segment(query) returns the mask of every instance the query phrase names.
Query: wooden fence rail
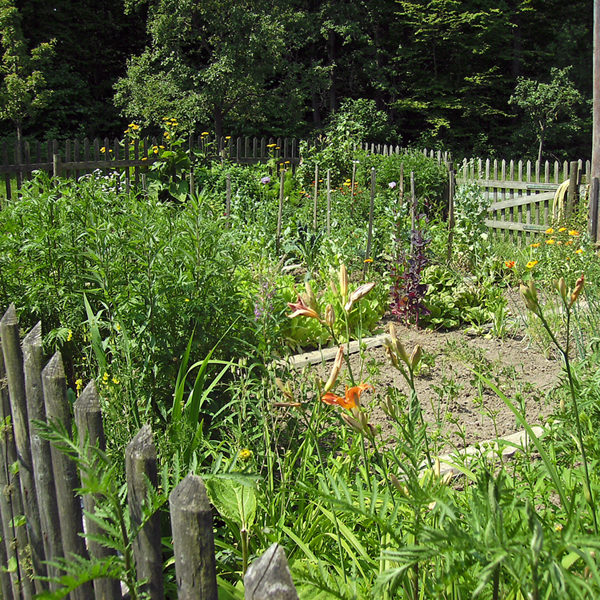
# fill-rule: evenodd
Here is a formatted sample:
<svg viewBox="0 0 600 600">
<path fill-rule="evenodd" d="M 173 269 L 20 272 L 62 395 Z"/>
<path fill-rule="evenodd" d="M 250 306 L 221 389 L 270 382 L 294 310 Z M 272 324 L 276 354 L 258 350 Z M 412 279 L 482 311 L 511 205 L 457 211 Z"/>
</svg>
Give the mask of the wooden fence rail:
<svg viewBox="0 0 600 600">
<path fill-rule="evenodd" d="M 3 600 L 26 600 L 43 591 L 56 591 L 59 585 L 52 579 L 60 575 L 59 569 L 48 563 L 73 556 L 102 560 L 116 553 L 96 541 L 101 529 L 93 518 L 99 498 L 90 494 L 80 495 L 81 472 L 70 455 L 49 444 L 39 433 L 34 421 L 60 423 L 70 432 L 74 417 L 81 449 L 93 457 L 92 448 L 106 449 L 99 398 L 94 382 L 89 383 L 72 407 L 68 399 L 62 360 L 58 352 L 43 367 L 41 327 L 39 323 L 20 341 L 16 307 L 11 304 L 0 321 L 0 421 L 2 425 L 0 440 L 0 562 L 0 587 Z M 217 600 L 217 581 L 211 507 L 201 477 L 189 474 L 171 491 L 169 502 L 178 598 Z M 157 486 L 157 457 L 151 429 L 145 424 L 128 445 L 125 454 L 127 497 L 132 528 L 139 531 L 133 541 L 136 579 L 141 582 L 140 589 L 154 600 L 164 598 L 160 514 L 144 515 L 142 508 L 151 486 Z M 245 576 L 245 598 L 256 600 L 267 600 L 278 589 L 278 598 L 293 600 L 298 598 L 283 549 L 275 544 L 250 566 Z M 68 596 L 76 600 L 116 600 L 122 598 L 122 581 L 100 576 L 77 587 Z"/>
</svg>

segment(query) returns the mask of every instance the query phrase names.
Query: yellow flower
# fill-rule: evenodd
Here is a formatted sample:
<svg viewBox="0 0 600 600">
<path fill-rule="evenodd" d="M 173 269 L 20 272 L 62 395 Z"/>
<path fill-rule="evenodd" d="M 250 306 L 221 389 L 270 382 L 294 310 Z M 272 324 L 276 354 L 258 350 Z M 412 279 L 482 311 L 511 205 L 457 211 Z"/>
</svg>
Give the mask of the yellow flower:
<svg viewBox="0 0 600 600">
<path fill-rule="evenodd" d="M 554 233 L 554 229 L 552 227 L 548 228 L 545 232 L 547 234 L 552 234 Z"/>
<path fill-rule="evenodd" d="M 529 245 L 531 246 L 529 247 L 534 248 L 538 248 L 540 245 L 540 243 L 533 243 Z"/>
<path fill-rule="evenodd" d="M 580 248 L 574 252 L 577 254 L 581 254 L 585 251 L 584 250 Z"/>
<path fill-rule="evenodd" d="M 147 159 L 147 157 L 142 157 L 141 159 L 142 161 L 146 161 Z"/>
<path fill-rule="evenodd" d="M 267 144 L 266 148 L 275 148 L 277 145 L 274 143 L 270 143 L 272 144 Z"/>
<path fill-rule="evenodd" d="M 346 181 L 342 184 L 345 186 L 350 186 L 351 184 L 351 182 L 350 181 Z"/>
<path fill-rule="evenodd" d="M 158 147 L 154 147 L 153 150 L 154 154 L 158 154 L 159 150 Z"/>
<path fill-rule="evenodd" d="M 231 136 L 225 136 L 226 141 L 227 140 L 231 139 Z"/>
<path fill-rule="evenodd" d="M 240 460 L 245 461 L 247 461 L 252 458 L 253 454 L 254 453 L 250 450 L 246 448 L 244 448 L 239 452 L 239 456 Z"/>
<path fill-rule="evenodd" d="M 104 147 L 100 148 L 100 152 L 102 153 L 106 153 L 107 149 L 106 151 L 106 147 L 102 146 Z"/>
<path fill-rule="evenodd" d="M 548 239 L 547 241 L 546 239 L 546 244 L 553 245 L 551 244 L 555 244 L 555 240 L 553 239 Z"/>
<path fill-rule="evenodd" d="M 72 330 L 69 329 L 66 341 L 69 342 L 72 340 L 73 334 Z"/>
<path fill-rule="evenodd" d="M 530 260 L 526 265 L 526 267 L 530 269 L 534 267 L 538 264 L 538 261 L 536 260 Z"/>
<path fill-rule="evenodd" d="M 567 233 L 571 236 L 578 236 L 580 235 L 578 231 L 574 230 L 571 230 Z"/>
<path fill-rule="evenodd" d="M 112 383 L 116 385 L 118 385 L 120 382 L 118 378 L 114 376 L 112 378 Z"/>
<path fill-rule="evenodd" d="M 82 379 L 77 379 L 75 382 L 77 394 L 80 392 L 83 386 L 83 382 Z"/>
<path fill-rule="evenodd" d="M 189 298 L 185 298 L 184 300 L 185 302 L 189 302 L 191 300 Z"/>
<path fill-rule="evenodd" d="M 566 227 L 560 227 L 558 230 L 558 232 L 562 232 L 566 231 Z"/>
<path fill-rule="evenodd" d="M 208 136 L 209 134 L 209 132 L 205 131 L 201 133 L 201 136 Z"/>
<path fill-rule="evenodd" d="M 363 261 L 365 263 L 371 263 L 373 262 L 373 258 L 368 258 Z"/>
</svg>

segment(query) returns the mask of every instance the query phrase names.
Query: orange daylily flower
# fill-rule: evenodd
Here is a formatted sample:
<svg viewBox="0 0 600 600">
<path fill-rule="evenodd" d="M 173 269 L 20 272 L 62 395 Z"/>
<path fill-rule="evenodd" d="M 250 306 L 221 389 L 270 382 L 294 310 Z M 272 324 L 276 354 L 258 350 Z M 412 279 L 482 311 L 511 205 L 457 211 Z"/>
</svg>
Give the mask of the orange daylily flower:
<svg viewBox="0 0 600 600">
<path fill-rule="evenodd" d="M 298 316 L 304 316 L 319 319 L 320 317 L 318 313 L 313 309 L 308 306 L 301 295 L 298 295 L 298 299 L 297 303 L 288 303 L 288 305 L 294 312 L 287 317 L 292 318 Z"/>
<path fill-rule="evenodd" d="M 351 388 L 346 387 L 345 396 L 341 397 L 329 392 L 323 395 L 320 399 L 325 403 L 331 405 L 337 405 L 350 410 L 357 407 L 359 404 L 359 398 L 363 391 L 369 388 L 374 389 L 370 384 L 360 384 Z"/>
</svg>

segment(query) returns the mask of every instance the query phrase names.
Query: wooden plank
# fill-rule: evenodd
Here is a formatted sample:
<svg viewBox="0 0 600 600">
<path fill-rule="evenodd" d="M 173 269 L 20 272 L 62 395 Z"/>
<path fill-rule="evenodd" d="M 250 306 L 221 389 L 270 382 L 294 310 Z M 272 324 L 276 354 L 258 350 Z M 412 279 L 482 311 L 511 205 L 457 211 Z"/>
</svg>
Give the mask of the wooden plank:
<svg viewBox="0 0 600 600">
<path fill-rule="evenodd" d="M 250 600 L 298 600 L 299 596 L 293 582 L 284 550 L 279 544 L 274 543 L 263 554 L 250 565 L 244 577 L 245 599 Z"/>
<path fill-rule="evenodd" d="M 40 521 L 32 463 L 27 406 L 23 365 L 23 358 L 16 307 L 13 302 L 9 307 L 0 321 L 0 329 L 6 376 L 11 404 L 13 429 L 18 456 L 19 474 L 24 512 L 27 519 L 27 530 L 33 566 L 35 574 L 45 576 L 46 570 L 43 564 L 44 558 L 44 552 Z M 41 591 L 37 582 L 37 592 Z"/>
<path fill-rule="evenodd" d="M 105 452 L 106 446 L 105 435 L 103 427 L 99 396 L 93 381 L 88 384 L 74 404 L 74 412 L 79 440 L 79 446 L 82 454 L 85 452 L 90 464 L 97 465 L 97 457 L 94 453 L 94 447 L 101 452 Z M 89 515 L 94 515 L 96 511 L 96 505 L 101 495 L 84 494 L 83 499 L 85 513 L 86 531 L 91 537 L 104 535 L 104 531 Z M 115 579 L 105 578 L 97 578 L 93 583 L 97 599 L 105 598 L 117 600 L 121 598 L 121 591 L 120 582 Z M 88 539 L 88 545 L 91 557 L 101 560 L 116 555 L 115 551 L 106 547 L 93 539 Z"/>
<path fill-rule="evenodd" d="M 7 424 L 4 434 L 0 438 L 0 488 L 2 492 L 0 496 L 0 533 L 2 537 L 1 543 L 5 548 L 5 553 L 10 561 L 16 563 L 16 568 L 9 573 L 11 581 L 12 594 L 16 600 L 20 599 L 22 589 L 20 581 L 23 577 L 28 580 L 25 571 L 25 565 L 21 563 L 19 554 L 25 551 L 27 544 L 25 527 L 19 527 L 15 526 L 14 516 L 23 514 L 19 476 L 12 467 L 17 461 L 17 453 L 11 421 L 10 399 L 6 385 L 1 385 L 0 390 L 0 421 Z M 0 342 L 0 379 L 5 382 L 6 376 L 1 339 Z M 31 584 L 28 584 L 29 598 L 32 594 Z"/>
<path fill-rule="evenodd" d="M 547 201 L 554 198 L 554 192 L 548 192 L 546 193 L 537 194 L 529 196 L 517 196 L 513 198 L 495 203 L 490 205 L 489 210 L 496 210 L 506 208 L 515 207 L 539 203 Z"/>
<path fill-rule="evenodd" d="M 55 483 L 64 556 L 67 557 L 72 554 L 88 559 L 90 559 L 82 536 L 83 528 L 82 513 L 80 499 L 76 491 L 81 486 L 74 461 L 70 457 L 51 445 L 51 457 Z M 44 396 L 46 415 L 48 422 L 62 423 L 67 432 L 71 431 L 72 423 L 71 406 L 67 397 L 65 373 L 61 355 L 57 351 L 42 372 L 42 383 Z M 86 582 L 72 592 L 71 597 L 75 600 L 88 600 L 93 597 L 93 586 L 91 582 Z"/>
<path fill-rule="evenodd" d="M 125 453 L 128 502 L 132 527 L 140 530 L 133 541 L 133 547 L 138 579 L 148 581 L 140 587 L 142 592 L 147 594 L 154 600 L 163 600 L 164 596 L 161 539 L 160 514 L 156 513 L 145 520 L 143 506 L 146 501 L 149 490 L 148 484 L 156 488 L 158 483 L 156 450 L 153 440 L 152 432 L 149 425 L 144 425 L 128 445 Z"/>
<path fill-rule="evenodd" d="M 541 232 L 545 231 L 546 227 L 541 225 L 518 222 L 496 221 L 497 220 L 485 219 L 485 225 L 490 228 L 520 232 L 522 231 Z"/>
<path fill-rule="evenodd" d="M 475 179 L 471 182 L 484 187 L 503 189 L 533 191 L 555 191 L 558 187 L 558 185 L 551 183 L 547 184 L 543 183 L 539 183 L 508 180 L 506 181 L 498 180 Z M 466 183 L 467 179 L 462 178 L 458 179 L 458 183 Z"/>
<path fill-rule="evenodd" d="M 173 539 L 173 546 L 178 593 L 176 597 L 180 600 L 218 600 L 212 511 L 204 484 L 200 477 L 189 474 L 175 487 L 169 496 L 169 502 Z"/>
<path fill-rule="evenodd" d="M 63 556 L 58 507 L 52 467 L 50 443 L 39 435 L 37 428 L 31 426 L 32 421 L 46 422 L 46 414 L 42 389 L 42 377 L 43 355 L 41 331 L 41 322 L 38 322 L 23 340 L 24 373 L 28 415 L 30 422 L 30 442 L 37 501 L 40 511 L 40 521 L 45 560 L 54 561 Z M 48 577 L 55 577 L 59 576 L 59 570 L 52 565 L 48 565 Z M 52 592 L 59 588 L 59 584 L 49 581 L 49 587 Z"/>
</svg>

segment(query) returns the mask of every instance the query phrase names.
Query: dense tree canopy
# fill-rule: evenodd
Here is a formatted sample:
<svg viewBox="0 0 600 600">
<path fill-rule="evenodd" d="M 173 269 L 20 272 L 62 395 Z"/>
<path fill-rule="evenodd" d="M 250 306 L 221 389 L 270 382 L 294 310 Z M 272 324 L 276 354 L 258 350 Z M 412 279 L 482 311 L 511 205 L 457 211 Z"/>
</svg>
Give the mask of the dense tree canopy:
<svg viewBox="0 0 600 600">
<path fill-rule="evenodd" d="M 522 79 L 549 84 L 554 69 L 570 68 L 570 79 L 584 100 L 556 117 L 579 125 L 568 134 L 545 135 L 544 146 L 548 156 L 589 155 L 590 129 L 592 3 L 575 0 L 569 4 L 561 0 L 327 0 L 125 0 L 116 2 L 17 0 L 27 52 L 52 39 L 56 40 L 53 63 L 44 76 L 53 94 L 45 111 L 24 116 L 25 135 L 119 135 L 127 121 L 136 120 L 150 127 L 159 125 L 163 115 L 175 116 L 190 127 L 224 133 L 308 136 L 323 127 L 345 99 L 369 98 L 388 115 L 387 139 L 408 144 L 423 144 L 468 152 L 525 153 L 535 156 L 540 146 L 528 114 L 509 100 Z M 13 126 L 6 120 L 2 133 L 9 134 Z"/>
</svg>

